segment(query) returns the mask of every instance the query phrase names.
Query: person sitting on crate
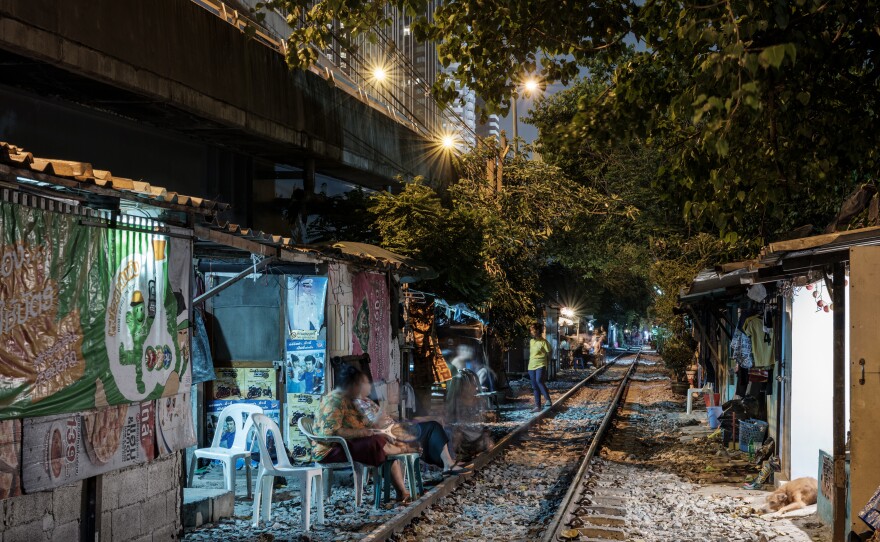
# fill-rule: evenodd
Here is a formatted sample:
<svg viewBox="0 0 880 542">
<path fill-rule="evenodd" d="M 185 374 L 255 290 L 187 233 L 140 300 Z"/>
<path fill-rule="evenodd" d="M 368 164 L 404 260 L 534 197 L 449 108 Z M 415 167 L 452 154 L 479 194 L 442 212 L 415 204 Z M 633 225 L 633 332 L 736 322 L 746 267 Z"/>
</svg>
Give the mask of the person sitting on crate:
<svg viewBox="0 0 880 542">
<path fill-rule="evenodd" d="M 365 415 L 353 403 L 360 395 L 360 387 L 363 374 L 356 368 L 346 364 L 335 373 L 336 385 L 334 390 L 322 397 L 315 416 L 314 429 L 318 436 L 338 436 L 345 439 L 353 461 L 370 466 L 379 466 L 385 463 L 387 455 L 403 453 L 404 448 L 395 444 L 390 436 L 373 427 Z M 314 447 L 313 458 L 319 463 L 342 463 L 348 460 L 341 446 L 336 443 L 317 442 Z M 411 494 L 406 490 L 401 466 L 395 461 L 391 467 L 392 483 L 398 496 L 398 501 L 405 503 L 411 501 Z"/>
<path fill-rule="evenodd" d="M 462 474 L 466 469 L 456 469 L 457 464 L 451 455 L 448 447 L 449 439 L 446 432 L 440 423 L 433 421 L 421 421 L 411 425 L 418 429 L 414 432 L 412 445 L 419 448 L 421 459 L 427 463 L 442 468 L 444 475 Z M 402 425 L 396 423 L 392 418 L 383 412 L 380 406 L 370 399 L 372 385 L 366 374 L 360 373 L 360 395 L 354 402 L 355 406 L 366 416 L 372 427 L 378 429 L 393 433 L 393 427 Z"/>
</svg>

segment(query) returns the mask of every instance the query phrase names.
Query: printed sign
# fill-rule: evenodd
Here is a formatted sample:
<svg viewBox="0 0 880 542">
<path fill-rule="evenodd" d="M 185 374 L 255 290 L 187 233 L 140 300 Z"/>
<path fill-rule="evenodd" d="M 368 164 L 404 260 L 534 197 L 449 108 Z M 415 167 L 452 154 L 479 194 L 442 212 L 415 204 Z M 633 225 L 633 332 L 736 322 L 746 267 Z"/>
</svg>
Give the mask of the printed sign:
<svg viewBox="0 0 880 542">
<path fill-rule="evenodd" d="M 81 413 L 35 418 L 28 418 L 23 421 L 23 459 L 22 480 L 25 491 L 29 493 L 54 488 L 93 476 L 151 460 L 155 450 L 153 427 L 153 403 L 118 405 Z"/>
<path fill-rule="evenodd" d="M 317 276 L 290 276 L 288 278 L 287 321 L 290 338 L 294 339 L 323 340 L 326 334 L 324 323 L 324 310 L 327 287 L 327 277 Z"/>
<path fill-rule="evenodd" d="M 247 400 L 276 400 L 276 373 L 275 369 L 269 368 L 247 368 L 238 370 L 244 372 L 245 391 Z"/>
<path fill-rule="evenodd" d="M 196 444 L 192 413 L 191 392 L 186 392 L 169 397 L 161 398 L 155 401 L 155 429 L 157 445 L 159 455 L 167 455 Z"/>
<path fill-rule="evenodd" d="M 152 233 L 83 226 L 79 217 L 33 209 L 9 203 L 0 203 L 0 406 L 0 420 L 76 412 L 109 405 L 124 405 L 174 394 L 190 386 L 188 306 L 191 242 Z"/>
<path fill-rule="evenodd" d="M 859 516 L 865 523 L 875 530 L 880 530 L 880 486 L 878 488 L 860 513 Z"/>
<path fill-rule="evenodd" d="M 287 445 L 288 449 L 295 459 L 302 461 L 309 460 L 311 453 L 311 446 L 307 439 L 300 431 L 298 425 L 299 419 L 305 416 L 314 416 L 320 401 L 320 396 L 302 393 L 292 393 L 287 395 L 287 400 L 286 404 L 288 424 L 287 433 Z"/>
<path fill-rule="evenodd" d="M 216 377 L 212 384 L 212 398 L 215 400 L 232 400 L 243 399 L 246 388 L 245 374 L 244 369 L 236 368 L 219 368 L 215 370 Z"/>
<path fill-rule="evenodd" d="M 324 390 L 324 383 L 326 367 L 326 341 L 297 340 L 287 339 L 286 344 L 286 351 L 285 372 L 286 390 L 288 394 L 306 393 L 311 394 L 322 394 Z"/>
</svg>

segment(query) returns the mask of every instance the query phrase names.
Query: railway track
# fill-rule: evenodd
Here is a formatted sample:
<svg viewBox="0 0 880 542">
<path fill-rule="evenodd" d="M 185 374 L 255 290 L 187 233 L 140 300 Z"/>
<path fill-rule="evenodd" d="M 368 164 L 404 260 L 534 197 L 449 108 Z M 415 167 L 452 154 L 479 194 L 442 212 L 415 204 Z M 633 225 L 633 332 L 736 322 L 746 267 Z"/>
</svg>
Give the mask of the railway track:
<svg viewBox="0 0 880 542">
<path fill-rule="evenodd" d="M 637 364 L 641 352 L 629 352 L 622 354 L 592 373 L 556 401 L 552 408 L 538 414 L 499 441 L 494 448 L 474 460 L 474 474 L 446 479 L 406 510 L 392 518 L 363 539 L 368 541 L 465 540 L 551 540 L 550 529 L 555 533 L 564 523 L 565 514 L 557 513 L 559 503 L 568 509 L 576 492 L 571 481 L 581 481 L 590 462 L 581 459 L 592 457 L 616 409 L 627 383 Z"/>
</svg>

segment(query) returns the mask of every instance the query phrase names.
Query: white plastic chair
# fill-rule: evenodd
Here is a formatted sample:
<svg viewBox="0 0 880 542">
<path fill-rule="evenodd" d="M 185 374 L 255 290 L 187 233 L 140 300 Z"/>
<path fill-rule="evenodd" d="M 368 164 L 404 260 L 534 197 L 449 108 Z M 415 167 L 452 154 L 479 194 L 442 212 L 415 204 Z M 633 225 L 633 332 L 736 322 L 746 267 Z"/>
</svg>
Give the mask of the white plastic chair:
<svg viewBox="0 0 880 542">
<path fill-rule="evenodd" d="M 353 477 L 353 484 L 355 492 L 355 501 L 356 507 L 360 507 L 362 503 L 362 497 L 364 481 L 363 482 L 365 465 L 353 461 L 347 443 L 344 438 L 336 436 L 330 436 L 326 437 L 316 435 L 313 428 L 314 419 L 310 416 L 304 416 L 298 420 L 298 426 L 301 432 L 311 441 L 318 442 L 339 444 L 342 448 L 348 461 L 347 463 L 317 463 L 323 470 L 324 478 L 327 489 L 326 496 L 329 498 L 331 490 L 332 474 L 334 471 L 351 469 Z"/>
<path fill-rule="evenodd" d="M 242 403 L 240 404 L 232 404 L 223 409 L 220 413 L 212 442 L 210 448 L 195 449 L 190 465 L 188 484 L 192 488 L 195 467 L 198 459 L 220 460 L 223 464 L 225 489 L 235 492 L 235 464 L 239 458 L 244 458 L 247 480 L 247 497 L 251 498 L 251 478 L 250 457 L 251 453 L 247 448 L 247 437 L 253 425 L 252 416 L 256 414 L 263 414 L 263 410 L 255 405 Z M 229 417 L 235 421 L 235 436 L 231 447 L 227 448 L 220 445 L 224 425 Z"/>
<path fill-rule="evenodd" d="M 274 477 L 296 478 L 299 482 L 302 503 L 301 514 L 304 531 L 310 531 L 310 517 L 312 501 L 312 492 L 314 492 L 319 524 L 324 524 L 322 468 L 318 467 L 293 467 L 289 461 L 280 430 L 275 422 L 263 414 L 254 414 L 253 418 L 260 452 L 260 464 L 253 504 L 253 526 L 258 526 L 261 519 L 268 521 L 271 517 L 271 505 L 273 494 Z M 273 438 L 276 458 L 273 464 L 266 437 L 271 434 Z"/>
</svg>

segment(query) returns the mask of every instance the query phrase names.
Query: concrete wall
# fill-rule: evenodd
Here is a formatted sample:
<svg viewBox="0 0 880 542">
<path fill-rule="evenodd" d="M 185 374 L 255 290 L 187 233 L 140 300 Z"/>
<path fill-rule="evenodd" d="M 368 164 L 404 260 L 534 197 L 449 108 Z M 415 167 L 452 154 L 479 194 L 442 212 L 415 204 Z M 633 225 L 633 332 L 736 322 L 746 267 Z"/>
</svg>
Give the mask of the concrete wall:
<svg viewBox="0 0 880 542">
<path fill-rule="evenodd" d="M 174 540 L 181 529 L 181 493 L 180 478 L 182 466 L 180 453 L 175 453 L 147 464 L 103 475 L 101 541 L 125 542 L 129 541 L 154 542 Z"/>
<path fill-rule="evenodd" d="M 249 146 L 258 151 L 274 146 L 275 156 L 299 153 L 317 158 L 320 170 L 330 171 L 337 167 L 380 182 L 389 181 L 399 174 L 430 175 L 435 165 L 426 160 L 427 142 L 411 130 L 310 72 L 290 70 L 279 53 L 245 37 L 240 31 L 191 2 L 180 0 L 97 0 L 89 2 L 33 2 L 25 0 L 0 0 L 0 48 L 127 91 L 211 123 L 194 129 L 211 129 L 229 145 L 241 145 L 250 137 Z M 137 115 L 139 104 L 130 104 L 123 114 Z M 61 92 L 76 92 L 62 85 Z M 123 107 L 106 102 L 103 107 Z"/>
<path fill-rule="evenodd" d="M 52 491 L 42 492 L 0 501 L 0 542 L 32 542 L 48 540 L 74 541 L 79 539 L 82 496 L 82 481 Z"/>
<path fill-rule="evenodd" d="M 181 488 L 180 484 L 181 464 L 180 454 L 173 454 L 149 463 L 106 474 L 101 477 L 101 500 L 100 541 L 127 542 L 165 542 L 176 539 L 181 529 Z M 82 509 L 82 495 L 83 481 L 54 490 L 30 494 L 0 502 L 0 542 L 79 541 Z"/>
</svg>

